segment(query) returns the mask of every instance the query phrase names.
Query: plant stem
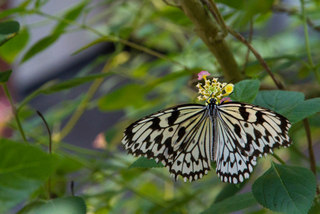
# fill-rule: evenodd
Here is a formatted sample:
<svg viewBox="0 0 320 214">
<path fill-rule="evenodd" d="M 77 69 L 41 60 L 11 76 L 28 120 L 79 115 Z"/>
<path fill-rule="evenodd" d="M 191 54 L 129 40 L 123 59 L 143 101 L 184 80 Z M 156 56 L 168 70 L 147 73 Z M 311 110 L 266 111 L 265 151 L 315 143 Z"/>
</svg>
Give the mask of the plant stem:
<svg viewBox="0 0 320 214">
<path fill-rule="evenodd" d="M 303 22 L 305 39 L 306 53 L 307 51 L 308 61 L 309 65 L 314 73 L 319 84 L 320 84 L 320 76 L 318 70 L 314 65 L 312 58 L 310 46 L 309 39 L 308 29 L 307 22 L 304 5 L 304 0 L 300 0 L 301 10 L 301 14 Z M 310 168 L 312 172 L 316 175 L 316 163 L 313 149 L 312 142 L 311 134 L 310 130 L 310 126 L 307 118 L 303 120 L 303 121 L 305 129 L 308 142 L 308 149 L 310 161 Z"/>
<path fill-rule="evenodd" d="M 277 88 L 284 90 L 284 86 L 276 79 L 271 70 L 264 59 L 263 58 L 253 47 L 242 35 L 232 29 L 228 27 L 228 30 L 230 34 L 231 34 L 240 41 L 247 46 L 257 59 L 262 66 L 267 72 L 272 79 L 275 84 L 276 84 Z"/>
<path fill-rule="evenodd" d="M 9 101 L 11 106 L 12 112 L 16 121 L 18 128 L 19 131 L 22 137 L 23 141 L 27 143 L 27 140 L 23 129 L 19 118 L 18 115 L 16 108 L 10 93 L 9 91 L 6 83 L 5 83 L 2 85 L 5 93 Z"/>
<path fill-rule="evenodd" d="M 310 167 L 311 171 L 316 175 L 316 163 L 313 149 L 312 144 L 312 142 L 310 130 L 310 126 L 308 120 L 309 119 L 304 119 L 303 121 L 306 133 L 308 144 L 308 148 Z"/>
<path fill-rule="evenodd" d="M 247 67 L 249 60 L 250 50 L 248 47 L 247 52 L 245 57 L 245 61 L 243 66 L 242 73 L 245 73 L 245 71 Z M 251 18 L 250 22 L 250 26 L 249 35 L 248 42 L 251 43 L 253 34 L 253 21 Z"/>
<path fill-rule="evenodd" d="M 202 3 L 198 0 L 178 0 L 183 10 L 186 15 L 193 23 L 195 27 L 195 31 L 215 57 L 219 64 L 222 72 L 227 81 L 237 82 L 243 79 L 244 77 L 240 72 L 238 65 L 234 58 L 233 54 L 224 39 L 225 34 L 221 29 L 220 24 L 215 20 L 210 17 L 206 9 Z M 217 18 L 219 21 L 219 17 L 217 14 Z"/>
<path fill-rule="evenodd" d="M 304 0 L 300 0 L 302 21 L 303 21 L 304 32 L 305 40 L 305 44 L 308 60 L 309 65 L 310 65 L 312 71 L 313 71 L 318 82 L 320 85 L 320 75 L 318 70 L 315 66 L 313 62 L 310 46 L 308 30 L 307 18 L 306 17 L 304 4 Z"/>
<path fill-rule="evenodd" d="M 225 34 L 225 37 L 228 33 L 227 25 L 226 25 L 222 16 L 214 1 L 213 0 L 209 0 L 207 1 L 206 2 L 207 6 L 211 13 L 213 15 L 217 22 L 220 26 L 222 30 L 224 36 Z"/>
</svg>

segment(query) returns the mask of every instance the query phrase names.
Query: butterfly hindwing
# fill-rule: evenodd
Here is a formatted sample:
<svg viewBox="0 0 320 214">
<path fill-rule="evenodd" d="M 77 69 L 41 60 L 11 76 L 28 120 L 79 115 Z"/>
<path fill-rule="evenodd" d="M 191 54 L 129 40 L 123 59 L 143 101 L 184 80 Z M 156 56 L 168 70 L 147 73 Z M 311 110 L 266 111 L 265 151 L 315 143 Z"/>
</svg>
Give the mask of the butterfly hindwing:
<svg viewBox="0 0 320 214">
<path fill-rule="evenodd" d="M 289 146 L 291 142 L 288 135 L 288 131 L 291 125 L 287 119 L 279 114 L 268 109 L 249 104 L 245 104 L 236 102 L 228 102 L 218 106 L 216 121 L 216 135 L 215 142 L 216 144 L 214 156 L 217 163 L 217 168 L 216 170 L 221 179 L 226 182 L 235 183 L 241 182 L 250 175 L 256 162 L 257 157 L 267 153 L 272 153 L 273 149 L 282 146 Z"/>
<path fill-rule="evenodd" d="M 195 180 L 203 176 L 210 168 L 210 146 L 213 145 L 210 124 L 205 106 L 194 104 L 182 105 L 167 109 L 148 116 L 131 124 L 125 131 L 122 142 L 128 151 L 136 156 L 144 156 L 155 159 L 157 162 L 161 161 L 164 165 L 168 167 L 170 172 L 175 178 L 179 175 L 189 180 Z"/>
</svg>

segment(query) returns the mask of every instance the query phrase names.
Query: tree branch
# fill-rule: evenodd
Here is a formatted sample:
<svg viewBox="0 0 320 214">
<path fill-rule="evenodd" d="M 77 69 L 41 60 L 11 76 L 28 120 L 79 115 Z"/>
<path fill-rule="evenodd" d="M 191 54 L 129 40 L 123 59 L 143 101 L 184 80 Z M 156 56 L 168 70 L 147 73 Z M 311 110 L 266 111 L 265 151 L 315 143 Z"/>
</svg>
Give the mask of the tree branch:
<svg viewBox="0 0 320 214">
<path fill-rule="evenodd" d="M 221 30 L 218 23 L 210 17 L 206 10 L 202 4 L 199 0 L 180 0 L 179 2 L 184 12 L 189 18 L 195 26 L 195 30 L 198 35 L 216 58 L 221 67 L 223 74 L 227 81 L 238 82 L 244 78 L 240 71 L 232 53 L 229 48 L 223 37 L 225 36 Z"/>
</svg>

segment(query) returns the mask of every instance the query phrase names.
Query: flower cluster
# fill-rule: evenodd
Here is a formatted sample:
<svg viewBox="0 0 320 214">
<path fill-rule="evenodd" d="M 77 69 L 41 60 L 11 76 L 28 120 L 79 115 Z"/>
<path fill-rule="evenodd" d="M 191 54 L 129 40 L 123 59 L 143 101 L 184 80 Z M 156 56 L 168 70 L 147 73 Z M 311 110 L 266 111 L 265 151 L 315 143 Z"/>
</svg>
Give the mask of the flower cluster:
<svg viewBox="0 0 320 214">
<path fill-rule="evenodd" d="M 215 98 L 217 103 L 218 104 L 222 102 L 222 100 L 229 100 L 224 98 L 225 97 L 229 95 L 233 92 L 234 85 L 232 84 L 222 83 L 218 82 L 218 78 L 214 78 L 211 80 L 206 78 L 211 74 L 206 71 L 201 71 L 198 75 L 198 80 L 204 79 L 205 82 L 204 85 L 202 83 L 198 83 L 196 86 L 198 89 L 198 93 L 201 95 L 197 97 L 199 100 L 204 101 L 204 100 L 210 102 L 210 98 Z"/>
</svg>

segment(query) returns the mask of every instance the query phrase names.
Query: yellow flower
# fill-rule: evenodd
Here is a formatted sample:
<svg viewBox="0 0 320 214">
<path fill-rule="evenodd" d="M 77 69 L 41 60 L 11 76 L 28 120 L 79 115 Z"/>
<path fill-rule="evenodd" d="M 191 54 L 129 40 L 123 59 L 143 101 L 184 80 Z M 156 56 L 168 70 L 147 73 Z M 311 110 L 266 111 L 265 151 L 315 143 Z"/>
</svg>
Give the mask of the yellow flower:
<svg viewBox="0 0 320 214">
<path fill-rule="evenodd" d="M 234 85 L 232 84 L 222 83 L 218 82 L 218 78 L 207 79 L 206 77 L 211 74 L 206 71 L 202 71 L 198 74 L 199 80 L 204 79 L 205 81 L 204 86 L 203 83 L 199 83 L 195 86 L 198 88 L 198 94 L 199 92 L 200 96 L 198 96 L 198 99 L 203 101 L 207 101 L 206 103 L 207 105 L 213 97 L 215 99 L 217 104 L 221 103 L 221 102 L 225 96 L 227 96 L 233 92 Z"/>
<path fill-rule="evenodd" d="M 228 95 L 232 93 L 234 88 L 234 85 L 232 84 L 228 84 L 225 88 L 226 95 Z"/>
</svg>

